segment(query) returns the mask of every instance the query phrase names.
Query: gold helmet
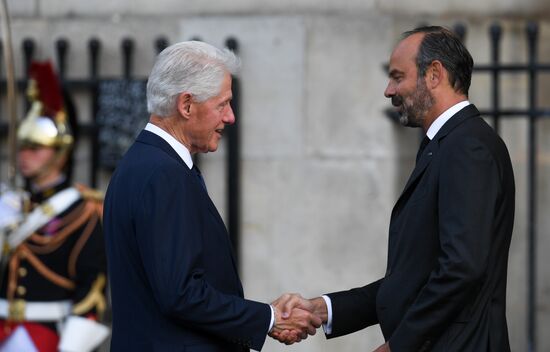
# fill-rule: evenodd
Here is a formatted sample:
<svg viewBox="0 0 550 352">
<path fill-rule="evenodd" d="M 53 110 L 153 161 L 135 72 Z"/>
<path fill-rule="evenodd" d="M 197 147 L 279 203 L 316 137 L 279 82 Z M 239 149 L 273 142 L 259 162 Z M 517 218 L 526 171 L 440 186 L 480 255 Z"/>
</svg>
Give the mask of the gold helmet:
<svg viewBox="0 0 550 352">
<path fill-rule="evenodd" d="M 58 149 L 60 153 L 64 154 L 73 146 L 74 140 L 72 133 L 67 122 L 67 117 L 64 105 L 61 87 L 50 61 L 32 62 L 29 69 L 29 81 L 27 91 L 27 97 L 31 103 L 31 107 L 18 129 L 17 138 L 20 146 L 37 146 L 52 147 Z"/>
</svg>

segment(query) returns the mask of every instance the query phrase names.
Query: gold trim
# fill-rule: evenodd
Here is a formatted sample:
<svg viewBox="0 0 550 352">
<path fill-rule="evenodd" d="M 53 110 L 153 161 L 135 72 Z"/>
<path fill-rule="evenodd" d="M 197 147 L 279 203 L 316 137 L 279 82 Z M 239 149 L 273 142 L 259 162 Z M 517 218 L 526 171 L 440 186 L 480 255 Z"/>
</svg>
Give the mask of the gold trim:
<svg viewBox="0 0 550 352">
<path fill-rule="evenodd" d="M 15 295 L 15 291 L 17 286 L 17 280 L 18 280 L 16 271 L 20 264 L 20 254 L 18 250 L 9 260 L 9 279 L 7 289 L 7 297 L 8 301 L 13 300 Z"/>
<path fill-rule="evenodd" d="M 26 260 L 44 277 L 53 283 L 68 290 L 74 290 L 76 286 L 75 282 L 58 274 L 51 270 L 43 264 L 43 262 L 38 259 L 24 243 L 18 247 L 18 251 L 21 251 L 26 256 Z"/>
<path fill-rule="evenodd" d="M 77 315 L 82 315 L 90 311 L 95 308 L 98 315 L 98 319 L 101 320 L 104 312 L 106 308 L 106 301 L 103 292 L 106 282 L 106 277 L 104 273 L 100 273 L 97 278 L 94 282 L 87 296 L 81 301 L 73 306 L 73 313 Z"/>
<path fill-rule="evenodd" d="M 59 248 L 69 236 L 86 223 L 95 212 L 95 206 L 89 202 L 87 202 L 82 213 L 78 219 L 65 227 L 52 236 L 42 236 L 35 233 L 30 236 L 30 240 L 36 244 L 26 242 L 27 245 L 34 253 L 42 255 L 53 252 Z"/>
<path fill-rule="evenodd" d="M 81 194 L 82 195 L 84 199 L 102 203 L 104 199 L 104 192 L 91 188 L 79 183 L 76 183 L 75 186 Z"/>
<path fill-rule="evenodd" d="M 25 321 L 26 301 L 22 299 L 16 299 L 12 300 L 8 300 L 8 321 L 19 323 Z"/>
<path fill-rule="evenodd" d="M 69 277 L 73 278 L 77 276 L 77 271 L 76 266 L 77 260 L 83 248 L 92 234 L 97 225 L 98 219 L 97 214 L 92 214 L 90 219 L 81 234 L 79 238 L 73 247 L 69 256 L 68 263 L 68 271 Z"/>
</svg>

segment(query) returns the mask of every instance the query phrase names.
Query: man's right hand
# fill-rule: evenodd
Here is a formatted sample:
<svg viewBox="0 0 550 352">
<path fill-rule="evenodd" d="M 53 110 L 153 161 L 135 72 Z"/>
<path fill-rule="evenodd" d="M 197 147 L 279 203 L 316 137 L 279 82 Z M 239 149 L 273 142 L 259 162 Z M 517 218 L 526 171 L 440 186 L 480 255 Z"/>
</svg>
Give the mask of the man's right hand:
<svg viewBox="0 0 550 352">
<path fill-rule="evenodd" d="M 309 335 L 314 335 L 323 322 L 327 321 L 327 310 L 325 302 L 321 297 L 309 300 L 302 297 L 298 294 L 284 294 L 272 303 L 275 313 L 275 325 L 269 335 L 274 338 L 283 343 L 288 344 L 299 342 L 304 339 Z"/>
</svg>

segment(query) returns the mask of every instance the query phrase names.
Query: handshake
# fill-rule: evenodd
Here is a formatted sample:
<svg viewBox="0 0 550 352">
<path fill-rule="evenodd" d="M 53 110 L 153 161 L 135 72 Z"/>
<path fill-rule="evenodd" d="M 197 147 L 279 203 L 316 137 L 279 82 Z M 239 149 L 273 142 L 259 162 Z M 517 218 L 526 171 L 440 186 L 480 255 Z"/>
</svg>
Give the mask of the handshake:
<svg viewBox="0 0 550 352">
<path fill-rule="evenodd" d="M 271 304 L 275 312 L 275 323 L 268 335 L 282 343 L 289 345 L 307 338 L 310 335 L 314 335 L 320 326 L 328 321 L 328 308 L 324 298 L 320 297 L 310 299 L 306 299 L 297 294 L 284 294 Z M 374 352 L 391 352 L 388 341 L 374 350 Z"/>
<path fill-rule="evenodd" d="M 272 303 L 270 303 L 275 313 L 275 321 L 272 329 L 269 333 L 269 336 L 279 341 L 288 345 L 298 342 L 305 339 L 310 335 L 314 335 L 316 331 L 322 324 L 327 322 L 328 316 L 326 303 L 322 297 L 318 297 L 313 299 L 306 299 L 297 294 L 284 294 Z"/>
</svg>

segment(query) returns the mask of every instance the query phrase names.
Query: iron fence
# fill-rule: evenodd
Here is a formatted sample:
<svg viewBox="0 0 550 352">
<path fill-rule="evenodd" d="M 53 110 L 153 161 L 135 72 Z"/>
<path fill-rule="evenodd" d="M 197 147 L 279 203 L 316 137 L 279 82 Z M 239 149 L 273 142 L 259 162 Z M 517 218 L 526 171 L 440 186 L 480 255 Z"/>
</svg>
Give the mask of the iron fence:
<svg viewBox="0 0 550 352">
<path fill-rule="evenodd" d="M 537 329 L 536 309 L 537 275 L 537 165 L 537 138 L 536 131 L 537 121 L 541 118 L 550 117 L 550 107 L 543 108 L 538 105 L 538 95 L 537 86 L 539 75 L 544 72 L 550 72 L 550 63 L 543 63 L 538 61 L 539 27 L 537 23 L 531 22 L 525 26 L 525 34 L 527 42 L 527 63 L 505 64 L 501 63 L 500 56 L 500 48 L 502 33 L 502 26 L 496 22 L 488 29 L 491 43 L 491 63 L 474 66 L 474 73 L 489 72 L 491 76 L 491 105 L 489 109 L 480 111 L 482 115 L 492 117 L 494 130 L 500 132 L 500 119 L 505 118 L 528 118 L 528 144 L 527 219 L 528 250 L 527 257 L 528 263 L 527 267 L 528 287 L 527 308 L 527 333 L 528 351 L 536 351 Z M 503 109 L 501 105 L 500 78 L 505 73 L 528 73 L 527 109 Z M 466 26 L 458 24 L 454 30 L 464 39 L 466 32 Z"/>
</svg>

